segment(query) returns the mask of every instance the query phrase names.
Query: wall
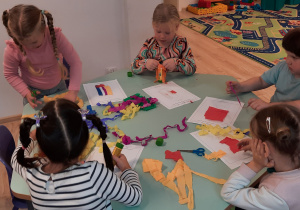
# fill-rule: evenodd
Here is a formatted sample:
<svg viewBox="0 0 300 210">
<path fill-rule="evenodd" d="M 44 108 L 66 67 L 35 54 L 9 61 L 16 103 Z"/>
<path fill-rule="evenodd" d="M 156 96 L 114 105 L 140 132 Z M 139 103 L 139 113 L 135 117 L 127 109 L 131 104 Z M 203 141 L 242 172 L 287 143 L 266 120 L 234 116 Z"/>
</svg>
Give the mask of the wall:
<svg viewBox="0 0 300 210">
<path fill-rule="evenodd" d="M 105 69 L 108 67 L 114 67 L 119 70 L 129 68 L 131 62 L 138 52 L 146 38 L 152 36 L 153 32 L 151 25 L 151 20 L 153 11 L 156 5 L 162 2 L 162 0 L 128 0 L 124 1 L 114 0 L 105 1 L 93 0 L 41 0 L 37 1 L 33 0 L 27 0 L 25 4 L 33 4 L 52 13 L 54 20 L 54 25 L 63 29 L 63 32 L 73 45 L 77 51 L 83 63 L 83 76 L 82 81 L 85 82 L 93 78 L 105 75 Z M 2 73 L 0 75 L 0 118 L 14 115 L 21 114 L 23 109 L 21 96 L 8 84 Z M 0 63 L 3 64 L 3 52 L 6 45 L 4 41 L 9 38 L 4 27 L 1 23 L 0 28 Z M 24 1 L 18 0 L 1 0 L 0 9 L 1 12 L 12 7 L 17 4 L 24 3 Z"/>
</svg>

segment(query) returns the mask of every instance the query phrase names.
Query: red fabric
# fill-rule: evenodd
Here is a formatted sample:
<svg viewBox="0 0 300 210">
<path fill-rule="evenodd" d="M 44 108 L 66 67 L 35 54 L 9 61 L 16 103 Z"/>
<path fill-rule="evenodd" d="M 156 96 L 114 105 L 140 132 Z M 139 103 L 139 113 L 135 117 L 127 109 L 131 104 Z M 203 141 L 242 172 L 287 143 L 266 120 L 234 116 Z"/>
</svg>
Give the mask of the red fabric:
<svg viewBox="0 0 300 210">
<path fill-rule="evenodd" d="M 210 106 L 209 107 L 205 114 L 204 113 L 205 119 L 212 120 L 214 120 L 223 122 L 224 119 L 227 115 L 229 111 L 227 110 L 218 109 Z"/>
<path fill-rule="evenodd" d="M 176 161 L 176 163 L 179 159 L 183 160 L 182 156 L 181 155 L 180 151 L 172 152 L 168 150 L 166 150 L 165 153 L 165 159 L 172 159 Z"/>
<path fill-rule="evenodd" d="M 238 152 L 239 151 L 241 150 L 239 149 L 237 144 L 238 144 L 239 141 L 238 140 L 227 137 L 225 138 L 224 139 L 220 141 L 220 143 L 225 144 L 227 144 L 230 148 L 230 150 L 234 153 Z"/>
</svg>

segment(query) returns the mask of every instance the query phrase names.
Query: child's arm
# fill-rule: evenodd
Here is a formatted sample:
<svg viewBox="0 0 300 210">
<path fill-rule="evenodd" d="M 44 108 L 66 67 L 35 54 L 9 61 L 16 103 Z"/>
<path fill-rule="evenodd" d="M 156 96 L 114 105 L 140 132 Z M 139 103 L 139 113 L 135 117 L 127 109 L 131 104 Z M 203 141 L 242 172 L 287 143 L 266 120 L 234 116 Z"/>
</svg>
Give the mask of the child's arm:
<svg viewBox="0 0 300 210">
<path fill-rule="evenodd" d="M 70 72 L 69 76 L 70 80 L 70 83 L 68 88 L 69 90 L 65 97 L 65 98 L 75 102 L 78 92 L 79 92 L 82 78 L 82 63 L 77 52 L 76 51 L 73 46 L 64 35 L 59 28 L 55 28 L 55 32 L 57 40 L 57 44 L 59 52 L 61 52 L 63 56 L 69 65 L 70 67 Z"/>
<path fill-rule="evenodd" d="M 251 179 L 257 174 L 247 166 L 242 164 L 240 168 L 232 174 L 224 185 L 221 191 L 221 195 L 224 200 L 229 203 L 235 206 L 245 209 L 289 209 L 285 201 L 276 194 L 264 187 L 257 188 L 259 189 L 247 187 L 250 183 Z"/>
<path fill-rule="evenodd" d="M 101 182 L 101 185 L 99 186 L 98 193 L 99 196 L 104 199 L 115 200 L 123 203 L 128 206 L 137 206 L 141 203 L 143 194 L 138 175 L 135 171 L 131 169 L 127 169 L 122 172 L 120 178 L 115 174 L 108 169 L 102 164 L 100 164 L 102 168 L 100 169 L 101 173 L 98 177 L 98 182 Z M 122 171 L 123 166 L 126 168 L 126 164 L 120 167 L 120 161 L 114 158 Z M 122 155 L 120 157 L 122 160 Z"/>
<path fill-rule="evenodd" d="M 9 44 L 9 41 L 7 41 L 7 47 L 5 48 L 3 65 L 4 69 L 3 70 L 4 76 L 10 85 L 25 98 L 28 93 L 30 94 L 30 91 L 27 85 L 20 76 L 18 71 L 20 62 L 21 62 L 21 59 L 18 59 L 19 55 L 17 54 L 18 48 L 17 50 L 13 44 Z"/>
<path fill-rule="evenodd" d="M 260 77 L 254 77 L 252 78 L 240 83 L 236 81 L 227 81 L 226 84 L 226 92 L 229 94 L 234 94 L 234 90 L 236 94 L 237 93 L 247 92 L 254 91 L 266 88 L 270 86 L 272 86 L 271 85 L 267 83 Z"/>
<path fill-rule="evenodd" d="M 173 45 L 172 50 L 175 49 L 177 50 L 173 52 L 178 55 L 177 58 L 171 58 L 164 61 L 163 64 L 167 69 L 169 71 L 179 71 L 184 74 L 186 75 L 190 75 L 194 74 L 196 70 L 196 66 L 192 52 L 192 51 L 187 42 L 186 38 L 178 38 Z"/>
<path fill-rule="evenodd" d="M 140 74 L 147 70 L 148 70 L 152 71 L 156 69 L 159 63 L 159 61 L 152 59 L 148 57 L 149 46 L 153 40 L 153 38 L 149 38 L 151 39 L 147 39 L 140 50 L 139 53 L 131 65 L 131 69 L 134 74 Z"/>
</svg>

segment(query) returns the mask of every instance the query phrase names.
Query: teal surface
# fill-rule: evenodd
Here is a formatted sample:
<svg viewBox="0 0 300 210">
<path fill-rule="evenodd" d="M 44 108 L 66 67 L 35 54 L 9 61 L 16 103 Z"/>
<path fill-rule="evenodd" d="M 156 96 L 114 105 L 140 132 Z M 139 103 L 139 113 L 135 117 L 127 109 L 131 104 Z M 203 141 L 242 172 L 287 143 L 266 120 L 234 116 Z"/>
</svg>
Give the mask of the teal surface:
<svg viewBox="0 0 300 210">
<path fill-rule="evenodd" d="M 159 104 L 155 109 L 147 111 L 139 111 L 133 119 L 121 121 L 120 118 L 114 121 L 108 121 L 108 125 L 112 126 L 117 125 L 124 133 L 132 138 L 136 136 L 143 137 L 147 136 L 151 134 L 156 137 L 164 135 L 163 128 L 167 125 L 172 125 L 179 124 L 182 129 L 181 121 L 185 117 L 189 118 L 206 96 L 229 100 L 237 101 L 236 96 L 226 94 L 225 88 L 226 88 L 225 82 L 229 80 L 235 80 L 233 77 L 220 75 L 208 75 L 196 74 L 192 76 L 185 76 L 178 73 L 167 74 L 167 81 L 174 81 L 175 83 L 201 98 L 201 100 L 170 110 Z M 169 159 L 165 159 L 165 150 L 175 151 L 179 149 L 193 149 L 203 147 L 199 142 L 190 135 L 191 132 L 196 131 L 195 124 L 187 122 L 188 128 L 185 132 L 178 132 L 177 129 L 167 129 L 168 137 L 164 142 L 164 146 L 156 146 L 155 141 L 151 141 L 144 149 L 138 162 L 135 168 L 139 175 L 143 190 L 143 201 L 139 207 L 129 208 L 131 209 L 147 209 L 151 210 L 170 209 L 187 209 L 187 205 L 180 205 L 178 202 L 178 195 L 171 190 L 165 187 L 160 183 L 155 181 L 149 173 L 144 173 L 142 169 L 142 163 L 143 159 L 148 158 L 157 159 L 163 162 L 162 172 L 166 175 L 175 167 L 175 161 Z M 217 210 L 226 208 L 229 205 L 221 199 L 220 192 L 222 186 L 211 182 L 206 179 L 193 175 L 193 184 L 195 209 L 204 209 Z M 142 75 L 135 75 L 132 77 L 127 77 L 127 70 L 115 72 L 88 82 L 107 81 L 117 79 L 127 96 L 137 93 L 149 97 L 142 89 L 148 87 L 155 85 L 155 73 L 150 73 Z M 192 170 L 218 178 L 227 179 L 234 170 L 229 169 L 222 161 L 209 161 L 204 158 L 191 153 L 181 153 L 185 162 Z M 255 111 L 249 107 L 241 111 L 234 125 L 239 128 L 244 129 L 249 127 L 249 122 Z M 14 173 L 11 187 L 14 192 L 21 194 L 30 195 L 25 182 L 18 174 Z M 251 93 L 239 95 L 240 100 L 246 104 L 249 99 L 256 96 Z M 120 203 L 112 201 L 113 209 L 130 209 Z M 89 104 L 83 88 L 82 88 L 78 96 L 84 100 L 85 107 Z M 28 105 L 25 105 L 23 114 L 31 114 L 37 112 Z M 101 118 L 104 107 L 93 106 Z M 108 133 L 108 141 L 114 141 L 117 139 Z"/>
</svg>

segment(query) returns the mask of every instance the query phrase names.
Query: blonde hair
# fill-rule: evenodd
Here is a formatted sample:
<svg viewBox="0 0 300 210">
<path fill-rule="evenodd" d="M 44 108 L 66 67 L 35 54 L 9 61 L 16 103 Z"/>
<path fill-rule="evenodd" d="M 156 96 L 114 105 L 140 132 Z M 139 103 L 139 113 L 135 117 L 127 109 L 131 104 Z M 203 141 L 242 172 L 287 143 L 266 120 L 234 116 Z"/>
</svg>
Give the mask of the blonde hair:
<svg viewBox="0 0 300 210">
<path fill-rule="evenodd" d="M 43 11 L 32 5 L 26 5 L 20 4 L 15 6 L 12 9 L 3 11 L 2 19 L 4 26 L 5 26 L 9 36 L 13 39 L 14 43 L 18 46 L 23 55 L 26 56 L 26 52 L 23 47 L 19 42 L 30 36 L 32 32 L 33 32 L 38 28 L 42 32 L 46 29 L 46 25 L 44 17 L 45 15 L 47 19 L 47 24 L 50 32 L 52 43 L 54 53 L 60 67 L 61 71 L 61 75 L 62 79 L 67 79 L 68 75 L 68 70 L 59 59 L 59 56 L 57 47 L 52 15 L 47 11 Z M 36 71 L 28 58 L 26 58 L 26 64 L 28 68 L 29 72 L 36 76 L 41 76 L 45 72 L 41 69 Z"/>
<path fill-rule="evenodd" d="M 178 25 L 180 21 L 179 12 L 178 14 L 177 8 L 174 6 L 175 5 L 162 3 L 163 4 L 159 4 L 155 9 L 153 14 L 152 23 L 156 24 L 161 23 L 173 22 L 174 24 Z"/>
</svg>

